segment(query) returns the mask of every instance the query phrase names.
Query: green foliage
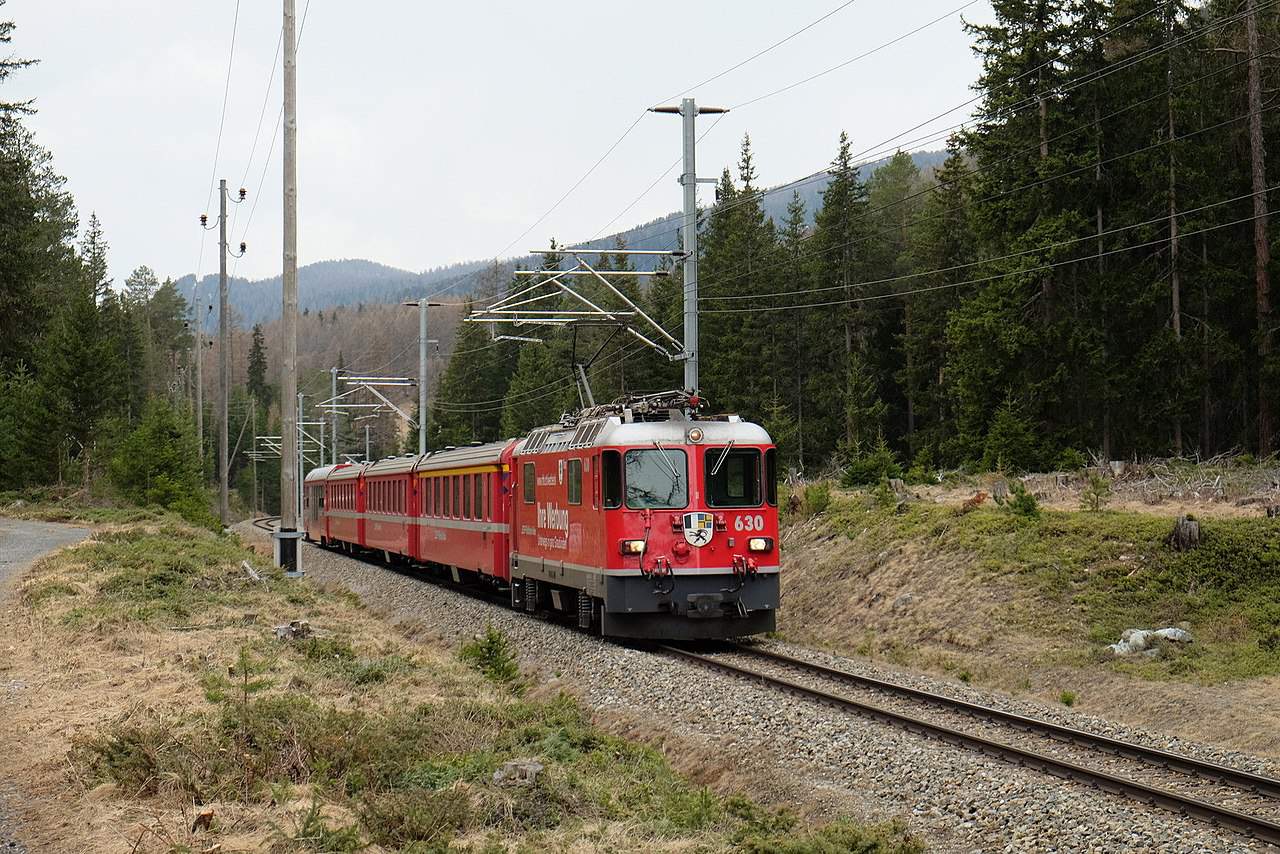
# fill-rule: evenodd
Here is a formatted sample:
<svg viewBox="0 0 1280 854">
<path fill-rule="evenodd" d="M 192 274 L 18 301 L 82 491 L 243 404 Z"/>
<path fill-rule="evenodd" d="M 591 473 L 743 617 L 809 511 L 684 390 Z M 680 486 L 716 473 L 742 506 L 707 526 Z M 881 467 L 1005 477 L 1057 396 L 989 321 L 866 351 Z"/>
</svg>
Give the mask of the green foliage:
<svg viewBox="0 0 1280 854">
<path fill-rule="evenodd" d="M 154 505 L 176 511 L 194 524 L 217 525 L 207 505 L 207 497 L 203 487 L 197 451 L 188 427 L 165 402 L 153 401 L 148 404 L 138 428 L 128 436 L 111 462 L 110 469 L 113 483 L 129 499 L 143 505 Z"/>
<path fill-rule="evenodd" d="M 902 472 L 896 456 L 886 441 L 884 435 L 880 434 L 874 444 L 863 445 L 855 443 L 848 452 L 843 482 L 847 486 L 859 486 L 877 484 L 887 479 L 901 477 Z"/>
<path fill-rule="evenodd" d="M 831 503 L 832 495 L 832 487 L 829 481 L 822 480 L 809 483 L 804 485 L 801 507 L 803 514 L 807 516 L 815 516 L 825 512 Z"/>
<path fill-rule="evenodd" d="M 1066 690 L 1060 691 L 1059 702 L 1063 705 L 1069 707 L 1073 706 L 1077 699 L 1077 695 L 1074 691 Z"/>
<path fill-rule="evenodd" d="M 930 448 L 924 447 L 918 451 L 905 475 L 906 483 L 921 485 L 938 483 L 938 477 L 934 465 L 933 454 Z"/>
<path fill-rule="evenodd" d="M 322 803 L 314 798 L 309 808 L 303 813 L 294 817 L 292 833 L 287 833 L 278 828 L 273 835 L 273 851 L 279 851 L 284 854 L 355 854 L 369 847 L 364 843 L 359 827 L 354 825 L 331 827 L 322 812 Z"/>
<path fill-rule="evenodd" d="M 989 471 L 1020 472 L 1035 469 L 1039 458 L 1035 433 L 1030 421 L 1011 397 L 1007 396 L 993 417 L 984 445 L 982 464 Z"/>
<path fill-rule="evenodd" d="M 1090 473 L 1086 484 L 1081 493 L 1080 502 L 1081 509 L 1092 512 L 1100 512 L 1105 508 L 1111 497 L 1112 488 L 1109 480 L 1096 474 Z"/>
<path fill-rule="evenodd" d="M 509 642 L 501 632 L 491 625 L 486 627 L 485 633 L 464 644 L 459 652 L 461 658 L 492 681 L 500 683 L 513 683 L 519 678 L 519 667 Z"/>
<path fill-rule="evenodd" d="M 360 811 L 361 821 L 375 843 L 399 850 L 408 850 L 422 854 L 446 851 L 451 839 L 460 831 L 466 829 L 470 816 L 470 802 L 465 792 L 454 790 L 439 791 L 416 789 L 408 791 L 374 792 L 367 795 L 361 800 Z"/>
<path fill-rule="evenodd" d="M 1066 448 L 1059 454 L 1056 465 L 1059 470 L 1069 472 L 1084 469 L 1087 465 L 1087 460 L 1083 453 L 1073 448 Z"/>
<path fill-rule="evenodd" d="M 1029 492 L 1021 481 L 1015 480 L 1009 486 L 1010 497 L 1004 502 L 1004 507 L 1007 511 L 1015 516 L 1026 518 L 1035 518 L 1039 516 L 1040 510 L 1039 503 L 1035 496 Z"/>
<path fill-rule="evenodd" d="M 1091 513 L 1044 510 L 1029 518 L 986 505 L 962 516 L 943 506 L 912 501 L 898 511 L 878 508 L 862 499 L 839 497 L 826 514 L 833 524 L 853 537 L 863 538 L 876 553 L 900 543 L 928 540 L 937 552 L 971 564 L 979 572 L 1025 584 L 1033 601 L 1045 602 L 1054 618 L 1047 621 L 1055 641 L 1068 646 L 1072 663 L 1087 660 L 1147 677 L 1209 684 L 1280 673 L 1280 643 L 1268 640 L 1280 623 L 1280 524 L 1265 518 L 1218 518 L 1204 523 L 1199 547 L 1182 553 L 1165 543 L 1173 520 L 1149 514 L 1118 511 Z M 1159 658 L 1124 661 L 1095 657 L 1099 649 L 1116 640 L 1124 629 L 1137 625 L 1178 625 L 1186 623 L 1197 641 L 1184 647 L 1172 645 Z"/>
</svg>

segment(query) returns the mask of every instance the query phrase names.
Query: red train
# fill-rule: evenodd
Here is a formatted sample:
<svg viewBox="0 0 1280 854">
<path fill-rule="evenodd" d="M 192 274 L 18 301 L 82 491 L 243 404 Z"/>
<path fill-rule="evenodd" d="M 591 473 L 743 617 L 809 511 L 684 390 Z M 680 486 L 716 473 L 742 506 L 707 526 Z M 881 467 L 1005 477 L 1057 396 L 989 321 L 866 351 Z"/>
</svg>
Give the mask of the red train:
<svg viewBox="0 0 1280 854">
<path fill-rule="evenodd" d="M 356 464 L 316 468 L 305 477 L 304 516 L 307 539 L 330 547 L 379 553 L 385 560 L 450 574 L 454 581 L 488 584 L 509 591 L 512 607 L 533 612 L 549 610 L 576 614 L 579 625 L 616 638 L 695 639 L 744 636 L 774 630 L 779 597 L 779 571 L 776 451 L 765 429 L 732 416 L 699 416 L 697 398 L 667 393 L 591 408 L 523 438 Z"/>
</svg>

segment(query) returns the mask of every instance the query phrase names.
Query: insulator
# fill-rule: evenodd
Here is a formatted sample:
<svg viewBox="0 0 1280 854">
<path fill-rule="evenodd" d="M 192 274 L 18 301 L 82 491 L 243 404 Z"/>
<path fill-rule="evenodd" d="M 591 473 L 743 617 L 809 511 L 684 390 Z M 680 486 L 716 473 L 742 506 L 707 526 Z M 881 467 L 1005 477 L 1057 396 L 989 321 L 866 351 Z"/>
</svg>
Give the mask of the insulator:
<svg viewBox="0 0 1280 854">
<path fill-rule="evenodd" d="M 247 192 L 245 188 L 239 188 L 239 198 L 241 201 L 245 200 Z"/>
<path fill-rule="evenodd" d="M 200 214 L 200 222 L 203 227 L 207 227 L 207 223 L 208 219 L 207 214 Z"/>
<path fill-rule="evenodd" d="M 246 244 L 243 240 L 240 244 L 240 252 L 243 254 L 246 250 Z"/>
</svg>

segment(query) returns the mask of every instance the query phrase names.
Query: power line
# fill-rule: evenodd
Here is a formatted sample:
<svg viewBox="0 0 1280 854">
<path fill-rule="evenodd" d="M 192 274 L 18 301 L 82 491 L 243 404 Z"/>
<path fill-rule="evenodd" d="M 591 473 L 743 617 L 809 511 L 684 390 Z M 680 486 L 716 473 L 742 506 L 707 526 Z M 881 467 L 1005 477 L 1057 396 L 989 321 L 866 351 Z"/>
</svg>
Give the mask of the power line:
<svg viewBox="0 0 1280 854">
<path fill-rule="evenodd" d="M 1199 38 L 1240 19 L 1242 15 L 1238 14 L 1217 21 L 1211 26 L 1164 45 L 1158 46 L 1128 57 L 1123 61 L 1107 68 L 1101 75 L 1094 71 L 1087 72 L 1063 83 L 1029 95 L 1021 101 L 998 112 L 995 118 L 1006 118 L 1017 109 L 1035 104 L 1038 97 L 1042 97 L 1059 90 L 1065 85 L 1072 89 L 1077 88 L 1084 82 L 1096 82 L 1112 74 L 1125 70 L 1140 61 L 1158 56 L 1193 39 Z M 718 206 L 707 212 L 707 218 L 724 214 L 740 206 L 772 194 L 826 179 L 830 172 L 829 168 L 813 173 L 802 180 L 765 191 L 745 195 L 738 199 Z M 938 190 L 938 185 L 931 185 L 902 199 L 881 207 L 869 209 L 858 216 L 855 221 L 860 221 L 874 214 Z M 854 159 L 859 161 L 858 168 L 864 167 L 888 152 L 888 148 L 881 148 L 879 143 L 877 146 L 861 151 L 854 155 Z M 1097 123 L 1093 120 L 1089 120 L 1070 130 L 1059 134 L 1047 141 L 1054 142 L 1081 131 L 1089 129 Z M 1142 101 L 1132 104 L 1096 121 L 1098 122 L 1113 118 L 1143 103 L 1164 96 L 1160 94 Z M 1043 182 L 1036 182 L 1031 184 L 1005 191 L 982 200 L 987 201 L 1003 197 Z M 1107 31 L 1097 38 L 1114 33 L 1122 27 L 1131 25 L 1145 16 L 1151 12 L 1147 12 Z M 1029 146 L 1016 152 L 1011 157 L 1038 149 L 1038 144 Z M 978 166 L 968 171 L 967 175 L 980 174 L 985 171 L 985 167 Z M 676 234 L 678 229 L 671 230 L 642 238 L 646 240 L 666 234 Z M 1203 76 L 1192 82 L 1198 82 L 1223 71 L 1219 70 Z M 731 278 L 722 278 L 716 281 L 722 284 L 742 277 L 738 276 Z M 744 264 L 725 272 L 731 273 L 743 269 Z M 928 124 L 932 119 L 911 128 L 913 130 Z M 872 152 L 870 160 L 863 160 L 868 152 Z M 1276 0 L 1270 0 L 1265 5 L 1275 5 Z M 677 217 L 669 217 L 664 222 L 672 222 Z M 962 123 L 952 128 L 963 128 L 966 123 Z M 1063 172 L 1049 178 L 1063 177 Z M 807 240 L 814 236 L 811 234 L 802 239 Z M 1188 84 L 1182 84 L 1174 89 L 1179 89 Z M 1233 67 L 1243 63 L 1238 61 Z M 954 112 L 955 107 L 946 112 Z M 929 139 L 932 135 L 920 139 Z M 1116 158 L 1104 162 L 1113 162 Z M 1203 132 L 1212 128 L 1200 130 Z M 1031 72 L 1024 72 L 1023 76 Z M 1084 78 L 1093 78 L 1087 81 Z"/>
<path fill-rule="evenodd" d="M 739 309 L 712 309 L 704 312 L 714 314 L 755 313 L 830 307 L 887 299 L 984 283 L 1014 276 L 1044 271 L 1067 265 L 1093 261 L 1116 254 L 1167 244 L 1168 238 L 1159 238 L 1137 244 L 1104 251 L 1081 257 L 1046 263 L 962 281 L 915 289 L 831 301 L 780 306 L 757 306 Z M 1181 233 L 1181 237 L 1189 237 L 1250 222 L 1268 214 L 1264 213 Z M 851 283 L 850 288 L 920 277 L 947 270 L 924 272 L 870 282 Z M 1054 243 L 1005 257 L 1010 258 L 1052 248 Z M 1155 220 L 1124 227 L 1129 230 L 1160 221 L 1166 217 L 1160 217 Z M 1251 197 L 1251 193 L 1210 206 L 1223 204 Z M 1096 239 L 1097 235 L 1088 235 L 1065 243 Z M 991 263 L 1002 258 L 972 262 L 976 264 Z"/>
<path fill-rule="evenodd" d="M 1101 73 L 1093 70 L 1026 96 L 1022 100 L 1001 108 L 990 120 L 1006 118 L 1019 110 L 1037 103 L 1037 99 L 1059 92 L 1069 91 L 1127 69 L 1138 62 L 1157 56 L 1191 40 L 1200 38 L 1242 18 L 1244 13 L 1238 13 L 1214 22 L 1209 26 L 1164 45 L 1155 46 L 1108 67 Z M 853 155 L 860 169 L 903 146 L 939 141 L 954 131 L 965 128 L 969 121 L 961 122 L 904 143 L 898 141 L 904 136 L 982 99 L 984 95 L 978 95 L 944 111 Z M 771 189 L 747 195 L 731 203 L 716 206 L 707 212 L 706 218 L 720 215 L 755 200 L 825 180 L 830 173 L 828 166 L 797 180 Z M 1144 19 L 1159 9 L 1153 8 L 1090 38 L 1084 46 L 1052 58 L 1004 82 L 1001 86 L 1009 86 L 1076 52 Z M 679 227 L 641 235 L 635 244 L 679 233 Z M 653 228 L 680 220 L 682 214 L 674 214 L 654 223 Z M 1276 0 L 1270 0 L 1260 8 L 1275 5 Z M 656 180 L 645 193 L 657 185 Z"/>
<path fill-rule="evenodd" d="M 1070 169 L 1024 184 L 1012 189 L 976 200 L 975 205 L 999 199 L 1014 193 L 1036 188 L 1056 180 L 1143 154 L 1167 145 L 1183 142 L 1191 138 L 1250 118 L 1251 112 L 1208 126 L 1178 137 L 1163 140 L 1123 154 Z M 791 264 L 802 258 L 817 257 L 839 249 L 855 246 L 875 238 L 878 234 L 872 234 L 803 254 L 787 261 L 769 264 L 731 276 L 711 279 L 713 284 L 724 285 L 749 275 Z M 772 292 L 768 294 L 746 294 L 723 296 L 703 296 L 700 301 L 716 301 L 742 299 L 788 293 L 784 292 Z M 842 288 L 844 286 L 830 286 L 819 290 L 830 290 Z M 871 212 L 864 212 L 857 220 L 865 219 Z M 1095 239 L 1099 235 L 1095 233 L 1088 239 Z M 802 293 L 807 291 L 793 291 L 789 293 Z M 814 235 L 807 235 L 804 239 L 809 239 Z"/>
</svg>

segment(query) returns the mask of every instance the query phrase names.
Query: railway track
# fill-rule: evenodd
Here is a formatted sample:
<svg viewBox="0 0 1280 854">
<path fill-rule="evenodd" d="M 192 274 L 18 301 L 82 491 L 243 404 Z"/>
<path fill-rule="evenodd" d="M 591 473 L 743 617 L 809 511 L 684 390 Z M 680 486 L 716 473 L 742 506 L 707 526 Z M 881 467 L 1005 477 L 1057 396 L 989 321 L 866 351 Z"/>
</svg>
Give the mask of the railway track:
<svg viewBox="0 0 1280 854">
<path fill-rule="evenodd" d="M 266 517 L 259 517 L 252 520 L 253 526 L 268 532 L 274 532 L 275 528 L 275 522 L 279 522 L 280 516 L 268 516 Z"/>
<path fill-rule="evenodd" d="M 810 662 L 767 650 L 735 645 L 728 655 L 753 659 L 756 666 L 748 666 L 720 655 L 701 653 L 670 646 L 657 647 L 664 653 L 730 675 L 903 729 L 1064 779 L 1086 783 L 1098 789 L 1242 833 L 1280 847 L 1280 824 L 1273 817 L 1260 815 L 1199 796 L 1097 767 L 1096 762 L 1064 757 L 1059 749 L 1034 748 L 1020 742 L 1028 735 L 1079 748 L 1084 752 L 1132 761 L 1165 773 L 1174 772 L 1194 781 L 1228 787 L 1262 803 L 1262 807 L 1280 811 L 1280 780 L 1129 742 Z M 983 726 L 1018 731 L 1018 738 L 999 738 L 898 708 L 899 702 L 877 703 L 826 687 L 832 683 L 864 694 L 870 692 L 929 707 L 932 712 L 958 713 L 982 722 Z"/>
<path fill-rule="evenodd" d="M 984 726 L 1008 729 L 1088 751 L 1135 762 L 1164 773 L 1175 772 L 1191 779 L 1226 787 L 1264 801 L 1271 808 L 1280 813 L 1280 780 L 1154 748 L 812 662 L 757 647 L 730 644 L 728 655 L 750 658 L 790 672 L 790 677 L 739 664 L 716 654 L 707 654 L 665 645 L 653 646 L 657 651 L 769 687 L 1063 779 L 1086 783 L 1103 791 L 1226 828 L 1280 847 L 1280 820 L 1137 779 L 1037 749 L 996 738 L 816 686 L 813 681 L 826 682 L 925 706 L 980 721 Z M 431 577 L 384 563 L 377 555 L 344 555 L 431 583 L 441 583 Z M 504 604 L 490 594 L 447 584 L 450 588 L 491 604 Z M 273 532 L 277 516 L 253 519 L 254 527 Z"/>
</svg>

